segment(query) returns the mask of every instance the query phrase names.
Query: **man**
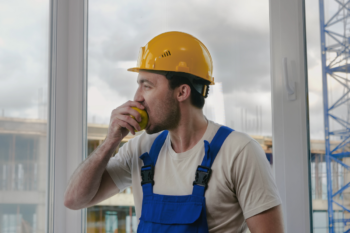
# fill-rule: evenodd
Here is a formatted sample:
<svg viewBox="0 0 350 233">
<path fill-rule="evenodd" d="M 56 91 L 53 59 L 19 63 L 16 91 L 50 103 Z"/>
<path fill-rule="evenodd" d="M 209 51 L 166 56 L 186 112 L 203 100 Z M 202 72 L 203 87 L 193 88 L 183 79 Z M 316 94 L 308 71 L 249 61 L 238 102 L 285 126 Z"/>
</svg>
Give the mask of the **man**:
<svg viewBox="0 0 350 233">
<path fill-rule="evenodd" d="M 179 32 L 166 32 L 152 39 L 146 46 L 141 48 L 137 67 L 128 70 L 139 73 L 137 81 L 139 85 L 134 97 L 134 101 L 129 101 L 113 110 L 106 139 L 77 169 L 69 182 L 65 196 L 65 206 L 72 209 L 79 209 L 92 206 L 132 185 L 134 196 L 136 213 L 140 221 L 138 232 L 245 232 L 247 225 L 252 233 L 282 233 L 283 227 L 280 200 L 270 167 L 264 153 L 259 144 L 247 135 L 220 125 L 206 119 L 202 110 L 209 86 L 214 84 L 212 73 L 212 61 L 208 50 L 199 40 L 188 34 Z M 141 119 L 139 112 L 130 107 L 135 107 L 148 112 L 149 120 L 144 133 L 132 139 L 122 147 L 115 156 L 111 157 L 121 141 L 129 132 L 135 135 L 135 130 L 140 131 L 139 123 Z"/>
</svg>

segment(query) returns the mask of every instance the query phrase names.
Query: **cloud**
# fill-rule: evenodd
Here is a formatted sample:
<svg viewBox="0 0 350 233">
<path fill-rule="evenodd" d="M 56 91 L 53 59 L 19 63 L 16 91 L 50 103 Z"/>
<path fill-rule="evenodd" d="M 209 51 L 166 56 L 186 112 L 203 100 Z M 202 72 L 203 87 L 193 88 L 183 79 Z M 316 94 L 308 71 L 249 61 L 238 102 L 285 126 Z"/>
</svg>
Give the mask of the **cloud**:
<svg viewBox="0 0 350 233">
<path fill-rule="evenodd" d="M 107 88 L 107 92 L 102 83 L 101 83 L 88 87 L 88 115 L 89 115 L 88 119 L 94 123 L 100 123 L 109 124 L 109 118 L 111 114 L 112 110 L 126 102 L 127 98 L 125 96 L 121 96 L 115 92 L 110 92 Z M 102 93 L 101 90 L 105 90 Z"/>
<path fill-rule="evenodd" d="M 48 79 L 48 39 L 49 9 L 48 2 L 39 0 L 23 2 L 18 0 L 12 1 L 2 1 L 0 4 L 0 81 L 0 109 L 5 110 L 5 116 L 28 118 L 38 118 L 38 100 L 40 88 L 46 87 Z"/>
<path fill-rule="evenodd" d="M 269 36 L 268 1 L 249 1 L 241 2 L 217 1 L 214 8 L 211 1 L 201 1 L 199 5 L 198 1 L 183 1 L 171 2 L 157 1 L 151 5 L 146 4 L 142 1 L 135 1 L 133 5 L 127 4 L 123 0 L 120 4 L 113 4 L 109 1 L 91 3 L 90 24 L 90 52 L 98 56 L 98 62 L 101 58 L 113 62 L 136 60 L 139 49 L 155 36 L 166 31 L 179 30 L 189 33 L 202 40 L 212 54 L 214 65 L 214 75 L 218 81 L 225 83 L 224 93 L 237 89 L 253 90 L 262 88 L 269 89 L 269 85 L 262 85 L 262 82 L 269 82 L 270 64 Z"/>
<path fill-rule="evenodd" d="M 132 99 L 137 86 L 136 81 L 137 73 L 127 72 L 126 69 L 135 65 L 139 49 L 155 36 L 166 31 L 178 30 L 192 34 L 203 42 L 208 48 L 213 58 L 215 80 L 223 83 L 223 91 L 225 103 L 226 121 L 239 129 L 241 125 L 241 111 L 246 108 L 248 117 L 252 122 L 256 114 L 256 106 L 262 106 L 264 134 L 271 134 L 272 126 L 271 108 L 269 18 L 269 4 L 267 0 L 260 1 L 254 0 L 239 1 L 217 0 L 214 5 L 212 0 L 188 0 L 170 1 L 156 0 L 151 3 L 142 0 L 128 1 L 101 0 L 89 2 L 89 56 L 88 60 L 89 102 L 89 120 L 94 116 L 96 121 L 107 122 L 111 110 L 127 100 Z M 48 75 L 48 37 L 49 9 L 47 1 L 39 0 L 24 1 L 15 0 L 0 2 L 0 109 L 4 108 L 8 114 L 36 117 L 38 101 L 38 89 L 47 85 Z M 306 5 L 309 93 L 310 128 L 312 137 L 323 138 L 323 107 L 320 53 L 320 33 L 317 0 L 307 0 Z M 343 91 L 334 85 L 333 98 Z M 333 4 L 328 4 L 328 9 L 335 10 Z M 340 108 L 336 110 L 341 114 L 346 111 Z"/>
<path fill-rule="evenodd" d="M 115 4 L 112 0 L 90 2 L 89 23 L 89 86 L 99 82 L 105 83 L 103 88 L 132 100 L 136 87 L 136 74 L 127 72 L 125 68 L 136 66 L 131 61 L 136 60 L 140 47 L 144 45 L 155 36 L 166 31 L 181 31 L 189 33 L 201 40 L 208 48 L 213 58 L 215 80 L 224 84 L 223 89 L 225 100 L 226 119 L 230 122 L 240 116 L 233 114 L 231 103 L 237 103 L 235 108 L 252 108 L 253 113 L 258 102 L 266 96 L 270 96 L 270 58 L 268 1 L 216 1 L 214 6 L 211 1 L 178 1 L 174 2 L 156 1 L 151 5 L 144 1 L 134 1 L 132 5 L 125 1 Z M 271 100 L 263 102 L 265 119 L 271 119 Z M 267 120 L 265 125 L 267 134 L 271 134 L 271 120 Z M 230 97 L 234 94 L 235 98 Z M 251 100 L 252 104 L 247 100 Z"/>
</svg>

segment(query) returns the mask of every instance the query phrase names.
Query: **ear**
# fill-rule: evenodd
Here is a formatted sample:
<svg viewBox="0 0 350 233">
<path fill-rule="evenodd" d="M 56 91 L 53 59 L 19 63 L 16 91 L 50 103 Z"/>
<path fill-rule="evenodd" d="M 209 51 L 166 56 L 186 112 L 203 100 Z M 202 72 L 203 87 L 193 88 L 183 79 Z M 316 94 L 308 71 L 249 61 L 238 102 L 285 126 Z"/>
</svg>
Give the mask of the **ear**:
<svg viewBox="0 0 350 233">
<path fill-rule="evenodd" d="M 176 97 L 179 102 L 183 102 L 190 99 L 191 91 L 191 90 L 190 86 L 186 84 L 184 84 L 180 85 L 177 89 L 176 93 Z"/>
</svg>

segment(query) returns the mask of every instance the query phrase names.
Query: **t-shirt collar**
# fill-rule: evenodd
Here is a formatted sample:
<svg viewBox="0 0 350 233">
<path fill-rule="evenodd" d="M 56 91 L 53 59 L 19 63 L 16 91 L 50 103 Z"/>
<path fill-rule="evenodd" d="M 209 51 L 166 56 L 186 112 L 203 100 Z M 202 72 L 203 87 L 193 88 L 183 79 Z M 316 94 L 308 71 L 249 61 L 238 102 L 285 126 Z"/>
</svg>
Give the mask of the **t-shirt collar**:
<svg viewBox="0 0 350 233">
<path fill-rule="evenodd" d="M 209 120 L 208 119 L 208 123 L 207 128 L 201 139 L 198 141 L 196 145 L 189 150 L 181 153 L 176 153 L 173 149 L 171 145 L 170 134 L 168 134 L 166 141 L 166 148 L 172 158 L 176 160 L 182 160 L 188 158 L 197 153 L 200 151 L 204 150 L 204 140 L 209 140 L 211 133 L 214 129 L 215 128 L 213 122 Z"/>
</svg>

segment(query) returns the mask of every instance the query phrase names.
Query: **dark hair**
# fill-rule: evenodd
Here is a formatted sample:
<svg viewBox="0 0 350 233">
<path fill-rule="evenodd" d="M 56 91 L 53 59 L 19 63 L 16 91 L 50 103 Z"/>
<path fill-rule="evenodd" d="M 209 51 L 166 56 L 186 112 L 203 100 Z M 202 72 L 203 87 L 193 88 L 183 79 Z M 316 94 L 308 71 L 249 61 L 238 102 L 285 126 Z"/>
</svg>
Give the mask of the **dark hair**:
<svg viewBox="0 0 350 233">
<path fill-rule="evenodd" d="M 200 109 L 202 109 L 205 103 L 205 99 L 193 86 L 188 78 L 181 75 L 182 74 L 176 73 L 175 72 L 170 75 L 166 75 L 166 76 L 169 81 L 169 88 L 173 90 L 181 85 L 186 84 L 190 86 L 191 90 L 191 97 L 190 95 L 191 104 L 196 107 Z"/>
</svg>

